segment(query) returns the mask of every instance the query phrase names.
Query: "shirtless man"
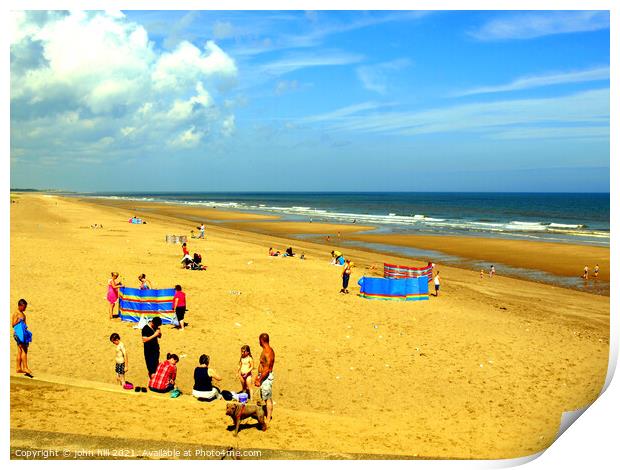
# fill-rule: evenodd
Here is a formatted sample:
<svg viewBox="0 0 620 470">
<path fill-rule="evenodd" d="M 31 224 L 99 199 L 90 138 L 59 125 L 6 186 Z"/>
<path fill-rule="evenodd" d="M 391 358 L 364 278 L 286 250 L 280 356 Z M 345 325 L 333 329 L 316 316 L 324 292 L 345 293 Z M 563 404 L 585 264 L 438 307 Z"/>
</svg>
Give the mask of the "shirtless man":
<svg viewBox="0 0 620 470">
<path fill-rule="evenodd" d="M 273 406 L 272 395 L 272 384 L 274 379 L 273 372 L 273 368 L 275 360 L 275 353 L 269 344 L 269 335 L 266 333 L 261 333 L 259 337 L 259 343 L 262 348 L 257 375 L 254 385 L 260 388 L 261 399 L 265 401 L 267 409 L 265 424 L 269 425 L 272 415 Z"/>
<path fill-rule="evenodd" d="M 15 334 L 14 337 L 18 347 L 16 359 L 16 373 L 23 373 L 28 377 L 33 378 L 32 372 L 28 366 L 27 357 L 29 342 L 22 342 Z M 27 306 L 27 301 L 23 299 L 19 299 L 17 311 L 12 315 L 12 327 L 15 327 L 22 320 L 26 325 L 26 317 L 25 313 Z"/>
</svg>

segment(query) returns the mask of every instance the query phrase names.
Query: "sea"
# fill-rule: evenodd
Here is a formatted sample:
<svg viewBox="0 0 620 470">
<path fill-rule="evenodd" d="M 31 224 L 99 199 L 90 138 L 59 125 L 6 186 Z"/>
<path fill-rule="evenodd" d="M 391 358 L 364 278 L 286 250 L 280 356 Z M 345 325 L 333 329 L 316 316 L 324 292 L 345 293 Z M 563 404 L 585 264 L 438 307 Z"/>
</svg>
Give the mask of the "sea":
<svg viewBox="0 0 620 470">
<path fill-rule="evenodd" d="M 396 192 L 314 193 L 307 192 L 281 193 L 223 193 L 89 193 L 82 196 L 157 202 L 243 211 L 281 216 L 283 220 L 341 223 L 354 223 L 377 226 L 377 233 L 442 234 L 523 239 L 610 246 L 610 193 L 429 193 Z"/>
<path fill-rule="evenodd" d="M 108 192 L 104 193 L 83 193 L 79 196 L 125 200 L 146 201 L 222 209 L 280 216 L 285 221 L 306 221 L 371 225 L 377 228 L 372 233 L 474 236 L 604 246 L 610 246 L 610 193 L 486 193 L 426 192 L 164 192 Z M 488 267 L 489 260 L 461 260 L 443 253 L 377 244 L 368 244 L 350 241 L 350 245 L 426 259 L 473 268 Z M 497 270 L 509 275 L 599 293 L 608 293 L 608 284 L 597 283 L 595 288 L 582 283 L 577 276 L 569 278 L 496 264 Z"/>
</svg>

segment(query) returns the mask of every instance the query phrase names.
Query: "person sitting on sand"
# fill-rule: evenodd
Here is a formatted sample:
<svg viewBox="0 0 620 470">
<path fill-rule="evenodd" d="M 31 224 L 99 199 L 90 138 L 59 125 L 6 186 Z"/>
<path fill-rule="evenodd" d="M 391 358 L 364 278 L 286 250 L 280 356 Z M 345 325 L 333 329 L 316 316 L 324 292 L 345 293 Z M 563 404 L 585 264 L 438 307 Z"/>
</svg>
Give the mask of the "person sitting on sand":
<svg viewBox="0 0 620 470">
<path fill-rule="evenodd" d="M 118 272 L 111 272 L 111 278 L 108 282 L 108 288 L 107 299 L 110 305 L 109 314 L 109 318 L 111 319 L 115 318 L 114 313 L 114 308 L 119 298 L 119 289 L 123 284 L 118 280 L 119 274 Z"/>
<path fill-rule="evenodd" d="M 177 370 L 176 365 L 179 361 L 178 355 L 169 353 L 168 352 L 166 361 L 161 362 L 158 366 L 156 372 L 151 377 L 148 386 L 151 391 L 159 393 L 166 393 L 172 391 L 175 387 L 175 382 Z"/>
<path fill-rule="evenodd" d="M 340 252 L 336 250 L 332 250 L 331 252 L 332 258 L 332 264 L 338 264 L 342 265 L 344 260 L 343 258 L 343 254 Z"/>
<path fill-rule="evenodd" d="M 252 372 L 254 368 L 253 358 L 251 354 L 250 347 L 249 345 L 243 345 L 241 348 L 241 355 L 239 363 L 238 374 L 241 383 L 242 389 L 240 393 L 245 392 L 248 394 L 248 399 L 251 399 Z"/>
<path fill-rule="evenodd" d="M 16 373 L 22 373 L 29 378 L 33 378 L 32 372 L 28 366 L 27 357 L 29 345 L 32 339 L 32 335 L 30 331 L 28 331 L 25 312 L 27 307 L 27 301 L 24 299 L 19 299 L 17 310 L 13 315 L 12 320 L 12 325 L 14 332 L 14 338 L 17 344 L 16 367 Z"/>
<path fill-rule="evenodd" d="M 269 256 L 278 256 L 280 255 L 280 251 L 274 251 L 272 247 L 270 247 L 269 250 Z"/>
<path fill-rule="evenodd" d="M 213 385 L 213 380 L 221 381 L 222 379 L 215 370 L 209 368 L 209 363 L 210 359 L 208 355 L 202 354 L 199 359 L 199 366 L 196 367 L 194 373 L 194 386 L 191 394 L 200 401 L 205 401 L 209 402 L 214 400 L 220 398 L 220 389 Z"/>
<path fill-rule="evenodd" d="M 294 257 L 295 255 L 293 251 L 292 247 L 288 247 L 283 255 L 285 257 Z"/>
<path fill-rule="evenodd" d="M 138 279 L 140 283 L 139 289 L 142 290 L 152 289 L 151 282 L 146 279 L 146 275 L 143 273 L 138 276 Z"/>
</svg>

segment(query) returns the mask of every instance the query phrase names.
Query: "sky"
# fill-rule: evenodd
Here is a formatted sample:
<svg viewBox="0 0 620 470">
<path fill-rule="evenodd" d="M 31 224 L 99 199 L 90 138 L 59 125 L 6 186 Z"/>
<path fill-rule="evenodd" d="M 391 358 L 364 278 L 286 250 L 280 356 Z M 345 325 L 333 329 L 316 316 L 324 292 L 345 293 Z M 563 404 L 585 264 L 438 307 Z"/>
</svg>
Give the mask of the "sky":
<svg viewBox="0 0 620 470">
<path fill-rule="evenodd" d="M 609 12 L 603 11 L 14 11 L 10 13 L 10 187 L 86 191 L 514 191 L 609 192 L 610 181 L 610 47 Z"/>
</svg>

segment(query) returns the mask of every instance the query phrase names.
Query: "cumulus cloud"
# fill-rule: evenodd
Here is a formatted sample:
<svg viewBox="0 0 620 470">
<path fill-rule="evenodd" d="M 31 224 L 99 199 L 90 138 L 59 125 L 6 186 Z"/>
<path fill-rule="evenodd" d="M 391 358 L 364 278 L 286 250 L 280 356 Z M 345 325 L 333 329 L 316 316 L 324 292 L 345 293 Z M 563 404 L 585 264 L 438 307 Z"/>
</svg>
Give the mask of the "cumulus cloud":
<svg viewBox="0 0 620 470">
<path fill-rule="evenodd" d="M 78 153 L 85 158 L 95 158 L 98 151 L 110 152 L 135 149 L 160 148 L 167 144 L 193 148 L 206 140 L 211 126 L 234 127 L 233 109 L 226 107 L 226 118 L 218 110 L 225 107 L 226 95 L 236 82 L 238 71 L 235 61 L 212 40 L 199 46 L 183 40 L 172 50 L 164 52 L 157 49 L 143 26 L 130 21 L 120 12 L 18 12 L 11 12 L 11 153 L 21 158 L 33 153 L 35 148 L 45 148 L 51 163 L 58 154 L 68 158 Z"/>
</svg>

